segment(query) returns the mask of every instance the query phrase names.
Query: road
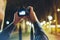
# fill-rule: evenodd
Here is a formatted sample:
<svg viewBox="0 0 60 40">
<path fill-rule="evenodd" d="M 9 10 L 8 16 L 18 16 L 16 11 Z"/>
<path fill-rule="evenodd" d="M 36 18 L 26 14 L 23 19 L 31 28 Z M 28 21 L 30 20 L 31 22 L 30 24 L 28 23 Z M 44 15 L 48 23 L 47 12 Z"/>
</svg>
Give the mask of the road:
<svg viewBox="0 0 60 40">
<path fill-rule="evenodd" d="M 14 32 L 16 33 L 12 33 L 10 37 L 10 40 L 19 40 L 19 36 L 18 32 Z M 30 37 L 29 33 L 27 34 L 23 34 L 22 36 L 22 40 L 30 40 Z"/>
<path fill-rule="evenodd" d="M 52 35 L 50 32 L 45 32 L 49 39 L 50 40 L 60 40 L 60 33 L 57 34 L 57 35 L 53 33 Z M 19 40 L 19 37 L 18 32 L 14 32 L 16 33 L 12 33 L 10 39 L 11 40 Z M 30 35 L 28 34 L 23 34 L 22 39 L 23 40 L 30 40 Z"/>
</svg>

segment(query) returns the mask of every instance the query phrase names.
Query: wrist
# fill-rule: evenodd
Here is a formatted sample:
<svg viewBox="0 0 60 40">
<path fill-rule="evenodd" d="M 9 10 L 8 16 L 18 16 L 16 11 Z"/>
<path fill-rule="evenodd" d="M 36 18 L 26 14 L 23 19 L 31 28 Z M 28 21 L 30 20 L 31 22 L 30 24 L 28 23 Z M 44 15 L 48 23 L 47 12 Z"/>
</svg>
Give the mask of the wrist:
<svg viewBox="0 0 60 40">
<path fill-rule="evenodd" d="M 16 25 L 16 21 L 13 21 L 13 24 Z"/>
<path fill-rule="evenodd" d="M 33 21 L 33 23 L 36 22 L 38 22 L 38 19 L 36 17 Z"/>
<path fill-rule="evenodd" d="M 15 22 L 12 24 L 16 25 L 18 23 Z"/>
</svg>

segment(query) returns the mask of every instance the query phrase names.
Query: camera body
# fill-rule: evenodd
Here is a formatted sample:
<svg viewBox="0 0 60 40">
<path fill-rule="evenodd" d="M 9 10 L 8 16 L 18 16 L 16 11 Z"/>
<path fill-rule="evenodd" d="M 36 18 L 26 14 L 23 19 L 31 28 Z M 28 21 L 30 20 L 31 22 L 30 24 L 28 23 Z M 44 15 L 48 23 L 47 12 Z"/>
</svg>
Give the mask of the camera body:
<svg viewBox="0 0 60 40">
<path fill-rule="evenodd" d="M 25 8 L 22 8 L 18 9 L 18 15 L 19 17 L 24 16 L 29 16 L 29 9 Z"/>
</svg>

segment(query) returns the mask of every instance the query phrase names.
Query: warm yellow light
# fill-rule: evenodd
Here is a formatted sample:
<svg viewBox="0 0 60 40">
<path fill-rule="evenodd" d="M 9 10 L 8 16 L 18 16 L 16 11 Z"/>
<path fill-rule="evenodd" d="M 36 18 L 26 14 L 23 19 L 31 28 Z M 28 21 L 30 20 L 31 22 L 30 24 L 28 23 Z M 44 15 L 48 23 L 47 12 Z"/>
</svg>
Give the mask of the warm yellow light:
<svg viewBox="0 0 60 40">
<path fill-rule="evenodd" d="M 45 23 L 44 25 L 46 25 Z"/>
<path fill-rule="evenodd" d="M 53 22 L 56 22 L 56 20 L 53 20 Z"/>
<path fill-rule="evenodd" d="M 43 25 L 47 22 L 45 21 L 44 21 L 39 24 Z"/>
<path fill-rule="evenodd" d="M 43 21 L 43 24 L 47 23 L 45 22 L 47 21 Z"/>
<path fill-rule="evenodd" d="M 49 22 L 52 23 L 52 21 Z"/>
<path fill-rule="evenodd" d="M 59 12 L 60 10 L 58 7 L 57 11 Z"/>
<path fill-rule="evenodd" d="M 49 24 L 49 22 L 46 23 Z"/>
</svg>

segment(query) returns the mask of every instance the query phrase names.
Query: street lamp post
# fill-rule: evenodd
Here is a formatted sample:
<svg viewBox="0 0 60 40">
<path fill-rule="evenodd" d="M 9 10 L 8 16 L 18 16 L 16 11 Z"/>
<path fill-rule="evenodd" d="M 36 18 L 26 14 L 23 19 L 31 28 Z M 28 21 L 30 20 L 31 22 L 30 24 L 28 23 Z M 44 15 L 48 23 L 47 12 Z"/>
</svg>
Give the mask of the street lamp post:
<svg viewBox="0 0 60 40">
<path fill-rule="evenodd" d="M 55 17 L 54 17 L 56 21 L 55 24 L 55 32 L 57 35 L 57 29 L 58 21 L 57 16 L 57 12 L 59 12 L 60 10 L 59 8 L 57 9 L 58 4 L 57 6 L 58 2 L 59 4 L 58 0 L 54 0 L 53 4 L 54 14 Z"/>
<path fill-rule="evenodd" d="M 52 16 L 49 15 L 48 18 L 50 22 L 53 18 L 52 17 Z"/>
<path fill-rule="evenodd" d="M 51 21 L 53 18 L 53 17 L 49 15 L 48 17 L 49 23 L 49 27 L 51 25 Z M 52 27 L 51 29 L 51 34 L 52 32 Z"/>
<path fill-rule="evenodd" d="M 57 12 L 60 12 L 60 11 L 59 7 L 56 11 L 56 6 L 54 6 L 55 14 L 54 13 L 56 22 L 55 28 L 55 32 L 57 35 L 57 27 L 58 23 L 57 16 Z"/>
</svg>

